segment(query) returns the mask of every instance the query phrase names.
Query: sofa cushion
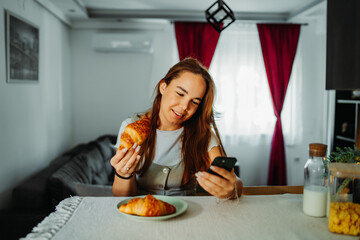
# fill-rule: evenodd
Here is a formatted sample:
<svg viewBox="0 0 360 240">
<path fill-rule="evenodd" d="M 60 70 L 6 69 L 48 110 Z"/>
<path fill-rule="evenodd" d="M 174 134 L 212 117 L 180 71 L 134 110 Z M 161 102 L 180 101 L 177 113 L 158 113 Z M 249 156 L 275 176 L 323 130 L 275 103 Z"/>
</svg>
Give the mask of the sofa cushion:
<svg viewBox="0 0 360 240">
<path fill-rule="evenodd" d="M 115 150 L 114 146 L 116 139 L 117 138 L 113 135 L 104 135 L 106 136 L 99 137 L 96 141 L 95 143 L 99 149 L 102 154 L 104 160 L 109 159 L 115 154 Z"/>
<path fill-rule="evenodd" d="M 101 184 L 106 185 L 109 183 L 108 180 L 108 173 L 106 170 L 106 166 L 104 165 L 110 165 L 109 161 L 106 164 L 101 153 L 98 148 L 96 148 L 91 151 L 83 155 L 86 159 L 87 163 L 91 170 L 90 181 L 91 182 L 81 182 L 87 184 Z"/>
<path fill-rule="evenodd" d="M 95 185 L 91 184 L 75 183 L 75 189 L 76 195 L 81 196 L 113 196 L 112 190 L 112 186 L 110 185 Z"/>
<path fill-rule="evenodd" d="M 47 182 L 50 176 L 62 165 L 69 161 L 72 158 L 69 156 L 61 156 L 53 160 L 53 164 L 51 164 L 45 168 L 27 178 L 20 184 L 13 189 L 12 196 L 12 208 L 21 209 L 33 210 L 42 209 L 51 210 L 50 199 L 50 194 L 47 188 Z"/>
<path fill-rule="evenodd" d="M 114 177 L 113 170 L 110 164 L 110 159 L 115 153 L 114 145 L 116 140 L 116 135 L 103 135 L 95 140 L 85 144 L 80 144 L 69 150 L 50 162 L 48 166 L 35 174 L 26 179 L 19 185 L 14 188 L 12 202 L 14 209 L 33 210 L 42 210 L 46 209 L 51 210 L 63 199 L 74 195 L 86 195 L 93 196 L 97 195 L 102 196 L 108 196 L 112 195 L 111 186 Z"/>
<path fill-rule="evenodd" d="M 112 135 L 107 135 L 97 139 L 96 144 L 102 155 L 102 158 L 104 162 L 104 170 L 109 178 L 108 179 L 109 183 L 113 181 L 113 169 L 110 163 L 110 159 L 112 158 L 115 153 L 115 150 L 114 145 L 116 140 L 116 136 Z"/>
<path fill-rule="evenodd" d="M 74 183 L 78 182 L 87 183 L 91 183 L 91 169 L 88 165 L 87 158 L 83 154 L 79 154 L 72 158 L 68 163 L 64 165 L 51 175 L 48 182 L 50 191 L 51 192 L 52 202 L 55 205 L 63 199 L 73 195 L 75 195 Z"/>
<path fill-rule="evenodd" d="M 53 204 L 56 204 L 63 199 L 67 197 L 77 195 L 81 192 L 81 194 L 85 194 L 87 190 L 90 192 L 88 185 L 98 185 L 99 195 L 103 194 L 102 193 L 100 185 L 106 186 L 106 185 L 110 186 L 112 182 L 109 182 L 109 175 L 106 169 L 106 165 L 110 165 L 109 161 L 104 162 L 103 156 L 98 147 L 94 147 L 92 150 L 81 153 L 75 156 L 68 162 L 61 167 L 50 177 L 49 182 L 49 188 L 51 189 L 52 201 Z M 90 190 L 95 191 L 96 189 L 95 187 Z M 108 193 L 112 191 L 110 190 Z"/>
</svg>

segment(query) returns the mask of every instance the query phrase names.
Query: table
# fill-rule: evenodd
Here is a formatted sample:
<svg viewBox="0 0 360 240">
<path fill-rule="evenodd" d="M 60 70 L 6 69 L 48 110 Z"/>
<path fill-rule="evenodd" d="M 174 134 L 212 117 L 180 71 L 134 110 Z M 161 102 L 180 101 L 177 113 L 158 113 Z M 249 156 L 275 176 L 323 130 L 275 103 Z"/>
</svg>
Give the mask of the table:
<svg viewBox="0 0 360 240">
<path fill-rule="evenodd" d="M 270 239 L 289 239 L 293 240 L 302 239 L 324 239 L 328 240 L 335 239 L 343 240 L 350 239 L 359 239 L 356 237 L 331 233 L 328 229 L 327 218 L 316 218 L 305 215 L 302 211 L 302 194 L 283 194 L 279 195 L 244 195 L 238 200 L 217 202 L 214 196 L 176 197 L 184 200 L 189 204 L 186 212 L 178 217 L 162 221 L 149 222 L 145 221 L 135 221 L 119 213 L 116 208 L 117 203 L 125 199 L 124 197 L 74 197 L 63 200 L 58 206 L 56 211 L 43 220 L 31 233 L 27 235 L 26 239 L 39 239 L 40 235 L 44 239 L 176 239 L 245 239 L 249 240 Z"/>
</svg>

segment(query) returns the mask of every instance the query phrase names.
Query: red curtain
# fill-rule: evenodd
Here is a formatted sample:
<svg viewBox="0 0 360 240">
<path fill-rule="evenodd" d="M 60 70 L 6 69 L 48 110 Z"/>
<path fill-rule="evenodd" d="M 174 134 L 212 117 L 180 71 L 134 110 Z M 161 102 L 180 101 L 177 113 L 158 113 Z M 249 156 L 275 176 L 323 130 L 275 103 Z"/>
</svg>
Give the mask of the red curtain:
<svg viewBox="0 0 360 240">
<path fill-rule="evenodd" d="M 281 121 L 281 114 L 288 84 L 297 47 L 300 31 L 300 24 L 257 24 L 267 76 L 271 94 L 275 115 L 277 119 L 271 145 L 271 150 L 267 185 L 287 185 L 285 150 Z"/>
<path fill-rule="evenodd" d="M 207 68 L 210 66 L 216 47 L 220 34 L 214 29 L 212 25 L 208 23 L 190 22 L 175 22 L 175 31 L 178 49 L 180 61 L 187 57 L 192 57 L 198 60 Z"/>
</svg>

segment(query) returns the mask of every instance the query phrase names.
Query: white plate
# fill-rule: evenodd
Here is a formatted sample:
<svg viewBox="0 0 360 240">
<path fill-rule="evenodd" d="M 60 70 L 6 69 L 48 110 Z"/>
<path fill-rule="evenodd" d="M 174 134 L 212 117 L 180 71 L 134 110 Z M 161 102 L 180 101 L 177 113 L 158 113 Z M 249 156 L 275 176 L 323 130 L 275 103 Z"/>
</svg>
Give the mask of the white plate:
<svg viewBox="0 0 360 240">
<path fill-rule="evenodd" d="M 136 198 L 145 198 L 145 194 L 144 196 L 138 196 L 129 198 L 122 201 L 117 204 L 117 208 L 116 210 L 121 214 L 127 217 L 138 220 L 151 221 L 157 221 L 169 219 L 180 215 L 186 211 L 188 207 L 188 206 L 187 202 L 181 199 L 169 196 L 156 195 L 152 195 L 156 198 L 163 201 L 173 205 L 176 209 L 176 212 L 172 214 L 168 215 L 151 217 L 146 217 L 134 215 L 123 213 L 119 211 L 119 207 L 124 204 L 128 203 L 131 199 Z"/>
</svg>

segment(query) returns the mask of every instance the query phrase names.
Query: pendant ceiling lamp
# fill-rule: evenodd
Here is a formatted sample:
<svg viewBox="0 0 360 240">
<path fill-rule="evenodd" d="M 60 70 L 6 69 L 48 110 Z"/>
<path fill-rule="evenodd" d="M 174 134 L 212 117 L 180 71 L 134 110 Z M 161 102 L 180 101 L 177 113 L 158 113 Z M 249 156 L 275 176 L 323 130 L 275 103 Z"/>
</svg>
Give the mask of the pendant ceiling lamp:
<svg viewBox="0 0 360 240">
<path fill-rule="evenodd" d="M 233 11 L 228 7 L 226 3 L 221 0 L 218 0 L 208 8 L 205 12 L 207 21 L 219 32 L 220 32 L 230 25 L 231 23 L 235 21 L 235 19 Z"/>
</svg>

